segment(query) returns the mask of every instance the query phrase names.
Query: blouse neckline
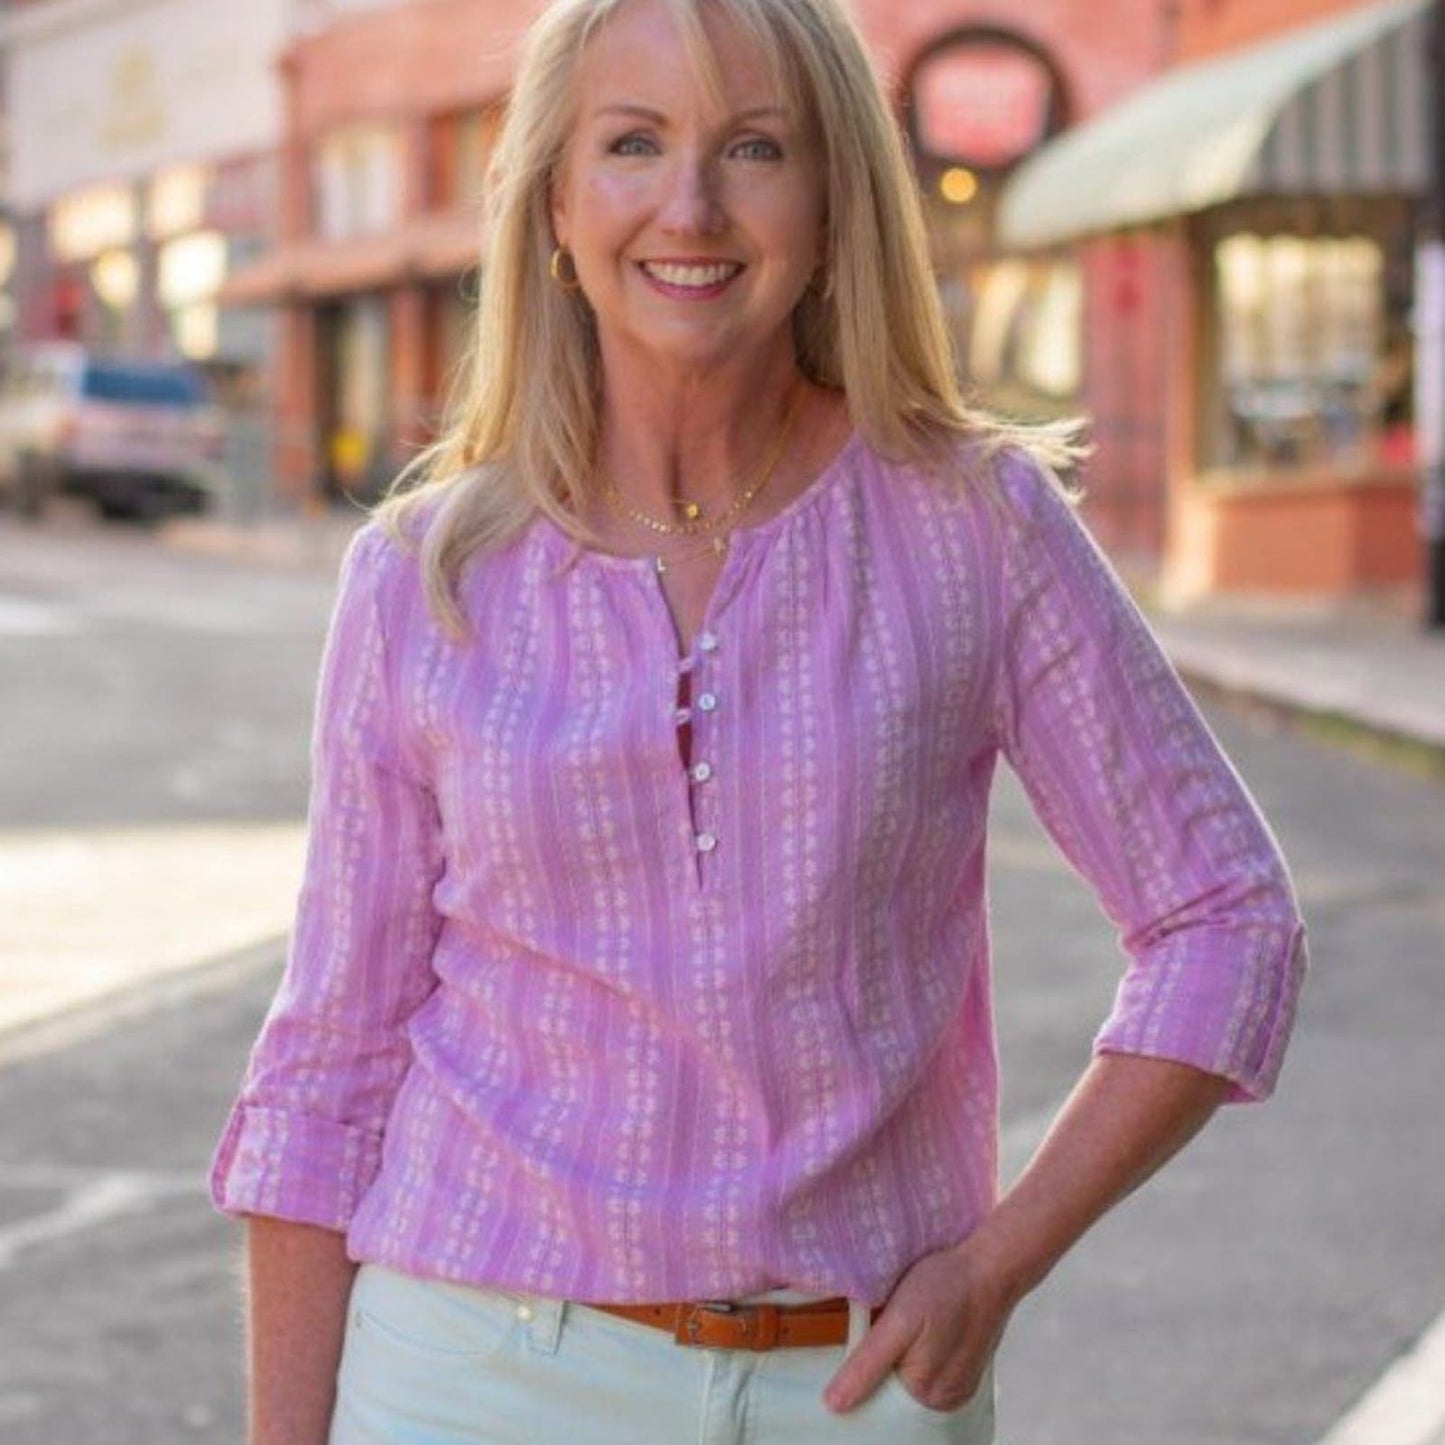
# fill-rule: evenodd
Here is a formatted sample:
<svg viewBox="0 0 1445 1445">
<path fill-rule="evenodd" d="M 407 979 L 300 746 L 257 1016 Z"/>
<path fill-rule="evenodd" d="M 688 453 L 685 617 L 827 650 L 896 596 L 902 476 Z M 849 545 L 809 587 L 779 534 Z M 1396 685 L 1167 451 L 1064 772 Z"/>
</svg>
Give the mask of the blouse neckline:
<svg viewBox="0 0 1445 1445">
<path fill-rule="evenodd" d="M 850 469 L 847 463 L 863 444 L 862 433 L 853 425 L 841 445 L 801 492 L 775 514 L 758 522 L 734 527 L 729 535 L 730 549 L 755 545 L 773 537 L 785 529 L 796 519 L 819 504 Z M 551 517 L 539 512 L 534 523 L 566 551 L 568 564 L 584 560 L 610 569 L 651 574 L 656 570 L 655 553 L 637 554 L 611 552 L 585 544 L 570 536 Z"/>
</svg>

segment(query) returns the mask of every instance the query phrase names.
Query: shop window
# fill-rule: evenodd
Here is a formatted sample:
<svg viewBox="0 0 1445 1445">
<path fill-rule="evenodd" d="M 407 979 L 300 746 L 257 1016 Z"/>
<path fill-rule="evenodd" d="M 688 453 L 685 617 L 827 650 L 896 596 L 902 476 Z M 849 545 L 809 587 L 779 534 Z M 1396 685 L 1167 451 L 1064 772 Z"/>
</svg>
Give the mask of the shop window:
<svg viewBox="0 0 1445 1445">
<path fill-rule="evenodd" d="M 392 463 L 390 430 L 388 424 L 388 364 L 391 343 L 387 303 L 375 295 L 356 298 L 325 310 L 322 315 L 322 352 L 324 383 L 322 421 L 331 489 L 363 497 L 377 497 L 389 480 Z"/>
<path fill-rule="evenodd" d="M 162 240 L 199 227 L 204 219 L 206 198 L 211 175 L 205 167 L 197 165 L 174 165 L 161 170 L 152 178 L 147 192 L 146 213 L 146 230 L 154 240 Z"/>
<path fill-rule="evenodd" d="M 1219 401 L 1213 441 L 1214 463 L 1244 470 L 1362 464 L 1378 457 L 1409 386 L 1410 356 L 1405 318 L 1392 316 L 1386 279 L 1387 253 L 1378 239 L 1369 236 L 1317 237 L 1241 234 L 1222 240 L 1215 249 L 1219 328 Z"/>
<path fill-rule="evenodd" d="M 965 327 L 968 380 L 988 394 L 991 402 L 1017 414 L 1047 415 L 1069 408 L 1078 396 L 1081 380 L 1082 322 L 1082 286 L 1078 267 L 1073 261 L 1029 261 L 1006 259 L 981 267 L 968 291 L 975 299 Z"/>
<path fill-rule="evenodd" d="M 317 229 L 322 238 L 333 240 L 386 231 L 398 223 L 401 209 L 401 137 L 391 127 L 364 124 L 345 127 L 330 134 L 318 147 L 315 162 Z"/>
<path fill-rule="evenodd" d="M 502 110 L 498 104 L 451 113 L 438 117 L 433 126 L 434 177 L 433 202 L 438 208 L 468 207 L 478 203 L 483 193 L 486 176 L 501 124 Z"/>
<path fill-rule="evenodd" d="M 48 237 L 50 253 L 57 262 L 66 263 L 87 260 L 108 249 L 127 247 L 134 241 L 137 228 L 136 199 L 131 185 L 105 182 L 71 194 L 55 201 L 48 214 Z"/>
</svg>

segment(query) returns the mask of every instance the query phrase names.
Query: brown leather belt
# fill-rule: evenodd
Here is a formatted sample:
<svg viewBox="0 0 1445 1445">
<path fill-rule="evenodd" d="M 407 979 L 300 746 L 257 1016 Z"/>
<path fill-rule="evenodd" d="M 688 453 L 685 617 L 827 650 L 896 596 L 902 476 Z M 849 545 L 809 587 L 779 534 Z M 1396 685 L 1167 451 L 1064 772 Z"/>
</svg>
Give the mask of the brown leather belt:
<svg viewBox="0 0 1445 1445">
<path fill-rule="evenodd" d="M 729 1301 L 704 1301 L 642 1305 L 590 1304 L 586 1307 L 668 1332 L 681 1346 L 762 1351 L 783 1347 L 844 1345 L 848 1340 L 849 1302 L 845 1297 L 836 1297 L 794 1305 L 763 1303 L 746 1304 Z"/>
</svg>

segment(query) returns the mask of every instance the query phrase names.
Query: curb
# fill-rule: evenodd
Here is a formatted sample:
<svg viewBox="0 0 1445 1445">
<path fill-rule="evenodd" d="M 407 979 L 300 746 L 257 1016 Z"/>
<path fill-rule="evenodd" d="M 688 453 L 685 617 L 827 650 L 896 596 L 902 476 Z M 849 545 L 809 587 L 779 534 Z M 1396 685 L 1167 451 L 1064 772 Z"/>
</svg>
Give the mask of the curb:
<svg viewBox="0 0 1445 1445">
<path fill-rule="evenodd" d="M 1445 736 L 1433 719 L 1421 726 L 1383 707 L 1374 714 L 1323 695 L 1308 697 L 1262 680 L 1247 667 L 1225 668 L 1173 647 L 1167 649 L 1172 664 L 1195 694 L 1266 715 L 1276 723 L 1293 727 L 1326 743 L 1347 747 L 1436 779 L 1445 780 Z"/>
<path fill-rule="evenodd" d="M 262 565 L 335 571 L 354 533 L 368 518 L 358 511 L 354 520 L 343 514 L 299 518 L 284 522 L 231 523 L 210 519 L 172 519 L 157 530 L 158 540 L 169 549 L 215 559 Z"/>
</svg>

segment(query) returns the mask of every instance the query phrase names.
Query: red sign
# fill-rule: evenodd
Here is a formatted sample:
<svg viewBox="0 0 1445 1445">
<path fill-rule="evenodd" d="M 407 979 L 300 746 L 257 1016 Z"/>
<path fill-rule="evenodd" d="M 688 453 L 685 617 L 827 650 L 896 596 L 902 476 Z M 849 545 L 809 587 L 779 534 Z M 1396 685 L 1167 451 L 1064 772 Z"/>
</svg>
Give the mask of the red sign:
<svg viewBox="0 0 1445 1445">
<path fill-rule="evenodd" d="M 996 168 L 1010 164 L 1040 144 L 1047 134 L 1052 78 L 1046 66 L 1028 52 L 992 41 L 962 41 L 925 60 L 915 76 L 913 92 L 918 140 L 923 150 L 934 157 L 983 168 Z"/>
</svg>

